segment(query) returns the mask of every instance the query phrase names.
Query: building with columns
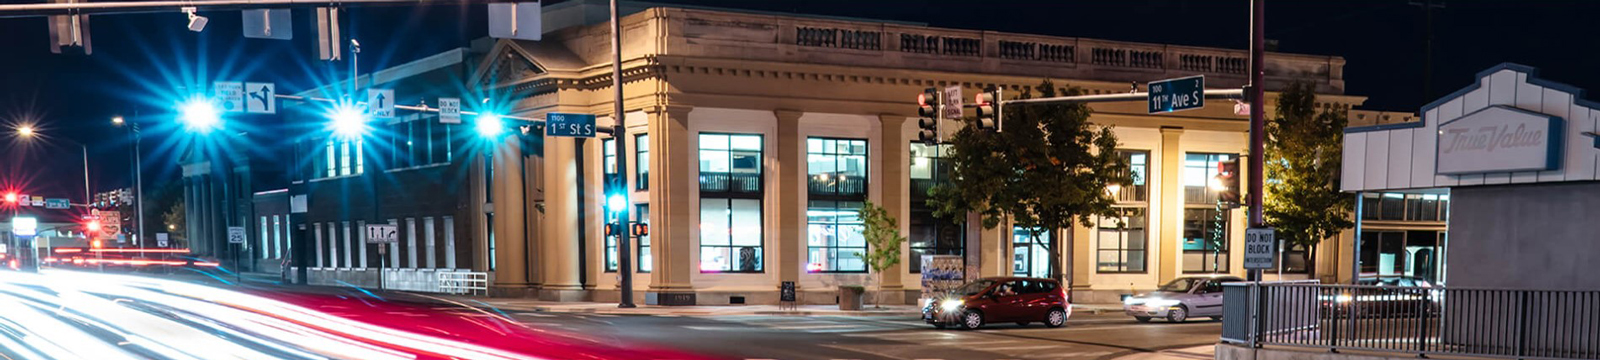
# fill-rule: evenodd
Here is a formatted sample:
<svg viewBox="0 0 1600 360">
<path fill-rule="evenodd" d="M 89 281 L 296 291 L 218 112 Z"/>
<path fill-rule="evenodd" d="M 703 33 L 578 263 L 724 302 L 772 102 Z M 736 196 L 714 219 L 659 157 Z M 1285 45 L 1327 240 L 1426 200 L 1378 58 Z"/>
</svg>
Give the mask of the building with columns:
<svg viewBox="0 0 1600 360">
<path fill-rule="evenodd" d="M 311 140 L 303 149 L 332 180 L 318 180 L 310 199 L 312 223 L 335 227 L 389 219 L 407 229 L 421 229 L 426 217 L 435 225 L 414 235 L 404 230 L 394 250 L 406 255 L 413 238 L 433 236 L 417 243 L 450 244 L 451 268 L 489 272 L 493 294 L 557 300 L 618 301 L 617 241 L 604 235 L 606 178 L 623 175 L 631 195 L 632 215 L 651 227 L 634 245 L 636 302 L 655 304 L 776 303 L 781 282 L 796 281 L 801 304 L 833 304 L 838 285 L 882 285 L 884 302 L 914 303 L 920 285 L 920 254 L 960 255 L 979 276 L 1045 276 L 1049 254 L 1026 241 L 1027 230 L 934 218 L 924 199 L 944 165 L 938 147 L 917 143 L 914 99 L 924 88 L 957 85 L 970 95 L 993 85 L 1013 96 L 1046 80 L 1090 94 L 1123 93 L 1134 83 L 1204 74 L 1210 88 L 1237 88 L 1245 85 L 1248 51 L 927 27 L 921 24 L 623 4 L 624 134 L 593 139 L 545 137 L 517 131 L 488 143 L 469 136 L 472 124 L 443 124 L 428 114 L 405 115 L 383 126 L 404 126 L 407 150 L 426 139 L 432 146 L 421 164 L 410 149 L 405 162 L 393 160 L 399 152 L 358 149 L 376 144 Z M 1204 109 L 1151 116 L 1142 102 L 1093 104 L 1092 122 L 1115 128 L 1121 151 L 1140 179 L 1115 191 L 1128 228 L 1116 228 L 1110 219 L 1043 236 L 1059 239 L 1067 250 L 1062 262 L 1075 302 L 1109 302 L 1128 292 L 1149 290 L 1184 274 L 1241 274 L 1244 209 L 1217 209 L 1209 185 L 1218 163 L 1247 151 L 1247 117 L 1235 113 L 1233 101 L 1209 101 Z M 397 88 L 398 97 L 432 103 L 434 96 L 489 99 L 511 115 L 540 118 L 551 112 L 597 114 L 601 126 L 613 123 L 609 31 L 603 1 L 570 1 L 545 7 L 542 41 L 489 40 L 362 78 L 373 86 Z M 1314 82 L 1322 107 L 1345 111 L 1365 98 L 1344 95 L 1342 57 L 1269 52 L 1267 57 L 1268 103 L 1291 81 Z M 907 240 L 901 265 L 873 275 L 854 253 L 866 251 L 857 210 L 865 200 L 881 205 L 897 217 Z M 356 273 L 377 263 L 344 260 L 348 254 L 377 254 L 374 244 L 365 250 L 318 241 L 319 272 Z M 1286 263 L 1285 278 L 1334 277 L 1349 248 Z M 369 203 L 365 181 L 407 193 Z M 410 183 L 372 180 L 374 174 L 427 180 L 425 189 L 407 190 Z M 401 262 L 399 266 L 446 267 L 438 262 Z M 315 231 L 348 241 L 349 235 L 327 228 Z M 613 174 L 618 157 L 628 162 L 626 174 Z M 627 150 L 617 155 L 610 141 L 624 141 Z M 341 280 L 359 284 L 373 279 L 347 275 Z M 1223 244 L 1207 242 L 1220 227 Z M 463 87 L 473 94 L 446 94 Z"/>
</svg>

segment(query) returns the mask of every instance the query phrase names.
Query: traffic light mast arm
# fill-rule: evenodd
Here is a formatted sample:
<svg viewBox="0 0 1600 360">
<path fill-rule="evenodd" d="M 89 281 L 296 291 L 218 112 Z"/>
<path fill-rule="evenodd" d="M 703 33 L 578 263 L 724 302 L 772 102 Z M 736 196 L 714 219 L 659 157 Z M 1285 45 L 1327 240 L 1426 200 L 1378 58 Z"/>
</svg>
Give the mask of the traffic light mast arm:
<svg viewBox="0 0 1600 360">
<path fill-rule="evenodd" d="M 1108 102 L 1141 101 L 1146 101 L 1149 95 L 1145 92 L 1137 92 L 1133 93 L 1064 96 L 1045 98 L 997 100 L 1003 105 L 1047 103 L 1085 103 Z M 1231 99 L 1240 100 L 1244 99 L 1244 89 L 1219 89 L 1213 90 L 1209 89 L 1204 92 L 1204 99 Z M 976 104 L 968 104 L 963 107 L 976 107 Z"/>
<path fill-rule="evenodd" d="M 311 101 L 331 103 L 337 103 L 338 101 L 332 99 L 308 96 L 289 95 L 275 94 L 274 97 L 281 100 L 304 101 Z M 547 120 L 539 118 L 505 115 L 497 116 L 502 119 L 520 121 L 542 126 Z M 425 106 L 394 104 L 395 109 L 420 112 L 439 112 L 440 108 L 433 108 Z M 598 133 L 613 134 L 614 129 L 607 127 L 596 127 L 595 131 Z M 475 116 L 481 114 L 477 112 L 462 110 L 460 114 Z"/>
</svg>

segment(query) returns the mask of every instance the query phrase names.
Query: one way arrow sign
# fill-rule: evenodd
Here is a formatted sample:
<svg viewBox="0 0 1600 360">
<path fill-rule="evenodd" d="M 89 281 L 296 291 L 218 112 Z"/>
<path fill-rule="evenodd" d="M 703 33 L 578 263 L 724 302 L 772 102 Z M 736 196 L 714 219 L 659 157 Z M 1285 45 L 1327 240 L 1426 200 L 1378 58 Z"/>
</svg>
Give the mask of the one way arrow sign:
<svg viewBox="0 0 1600 360">
<path fill-rule="evenodd" d="M 272 83 L 264 83 L 246 82 L 243 90 L 246 92 L 245 109 L 247 113 L 270 114 L 275 114 L 275 85 Z"/>
<path fill-rule="evenodd" d="M 393 102 L 394 96 L 394 89 L 368 89 L 370 112 L 371 116 L 375 118 L 392 118 L 396 115 Z"/>
</svg>

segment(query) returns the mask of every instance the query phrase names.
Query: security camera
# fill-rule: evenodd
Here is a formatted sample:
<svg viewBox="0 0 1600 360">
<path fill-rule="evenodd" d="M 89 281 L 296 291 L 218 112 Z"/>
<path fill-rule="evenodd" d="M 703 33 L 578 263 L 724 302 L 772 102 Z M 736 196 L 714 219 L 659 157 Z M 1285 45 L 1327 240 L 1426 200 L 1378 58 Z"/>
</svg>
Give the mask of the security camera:
<svg viewBox="0 0 1600 360">
<path fill-rule="evenodd" d="M 192 7 L 186 7 L 181 10 L 185 12 L 188 18 L 188 24 L 187 26 L 188 30 L 195 32 L 199 32 L 203 31 L 209 21 L 207 17 L 196 15 L 196 8 Z"/>
</svg>

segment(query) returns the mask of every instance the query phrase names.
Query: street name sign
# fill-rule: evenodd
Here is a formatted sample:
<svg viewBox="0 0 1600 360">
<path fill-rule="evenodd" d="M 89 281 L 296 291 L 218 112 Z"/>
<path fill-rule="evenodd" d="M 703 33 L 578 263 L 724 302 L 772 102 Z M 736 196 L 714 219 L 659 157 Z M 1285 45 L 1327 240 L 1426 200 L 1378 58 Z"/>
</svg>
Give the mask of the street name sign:
<svg viewBox="0 0 1600 360">
<path fill-rule="evenodd" d="M 233 226 L 227 228 L 227 239 L 229 244 L 242 244 L 246 243 L 246 232 L 245 227 Z"/>
<path fill-rule="evenodd" d="M 68 199 L 62 198 L 47 198 L 45 201 L 45 207 L 48 209 L 66 209 L 70 208 L 70 203 Z"/>
<path fill-rule="evenodd" d="M 1276 262 L 1276 251 L 1275 228 L 1250 228 L 1246 230 L 1245 245 L 1245 253 L 1243 265 L 1245 269 L 1271 269 Z"/>
<path fill-rule="evenodd" d="M 395 98 L 393 89 L 368 89 L 368 104 L 370 111 L 370 115 L 375 118 L 393 118 L 395 114 L 394 102 Z"/>
<path fill-rule="evenodd" d="M 1186 77 L 1150 82 L 1147 86 L 1149 113 L 1152 114 L 1204 108 L 1204 75 Z"/>
<path fill-rule="evenodd" d="M 246 93 L 245 104 L 245 110 L 248 113 L 263 114 L 275 114 L 276 109 L 275 90 L 275 83 L 246 82 L 244 89 Z"/>
<path fill-rule="evenodd" d="M 957 120 L 961 119 L 962 115 L 963 98 L 962 91 L 960 86 L 948 86 L 942 91 L 941 108 L 941 117 L 947 119 Z"/>
<path fill-rule="evenodd" d="M 459 98 L 438 98 L 439 116 L 439 122 L 446 124 L 457 124 L 461 123 L 461 110 Z"/>
<path fill-rule="evenodd" d="M 213 86 L 215 100 L 220 108 L 218 109 L 227 112 L 239 112 L 244 111 L 244 86 L 242 82 L 238 82 L 216 81 Z"/>
<path fill-rule="evenodd" d="M 549 113 L 547 117 L 546 122 L 546 136 L 581 137 L 591 138 L 596 136 L 596 119 L 595 115 L 587 114 Z"/>
<path fill-rule="evenodd" d="M 365 239 L 365 243 L 374 244 L 398 243 L 398 231 L 396 225 L 390 225 L 379 224 L 375 225 L 365 225 L 366 234 Z"/>
</svg>

